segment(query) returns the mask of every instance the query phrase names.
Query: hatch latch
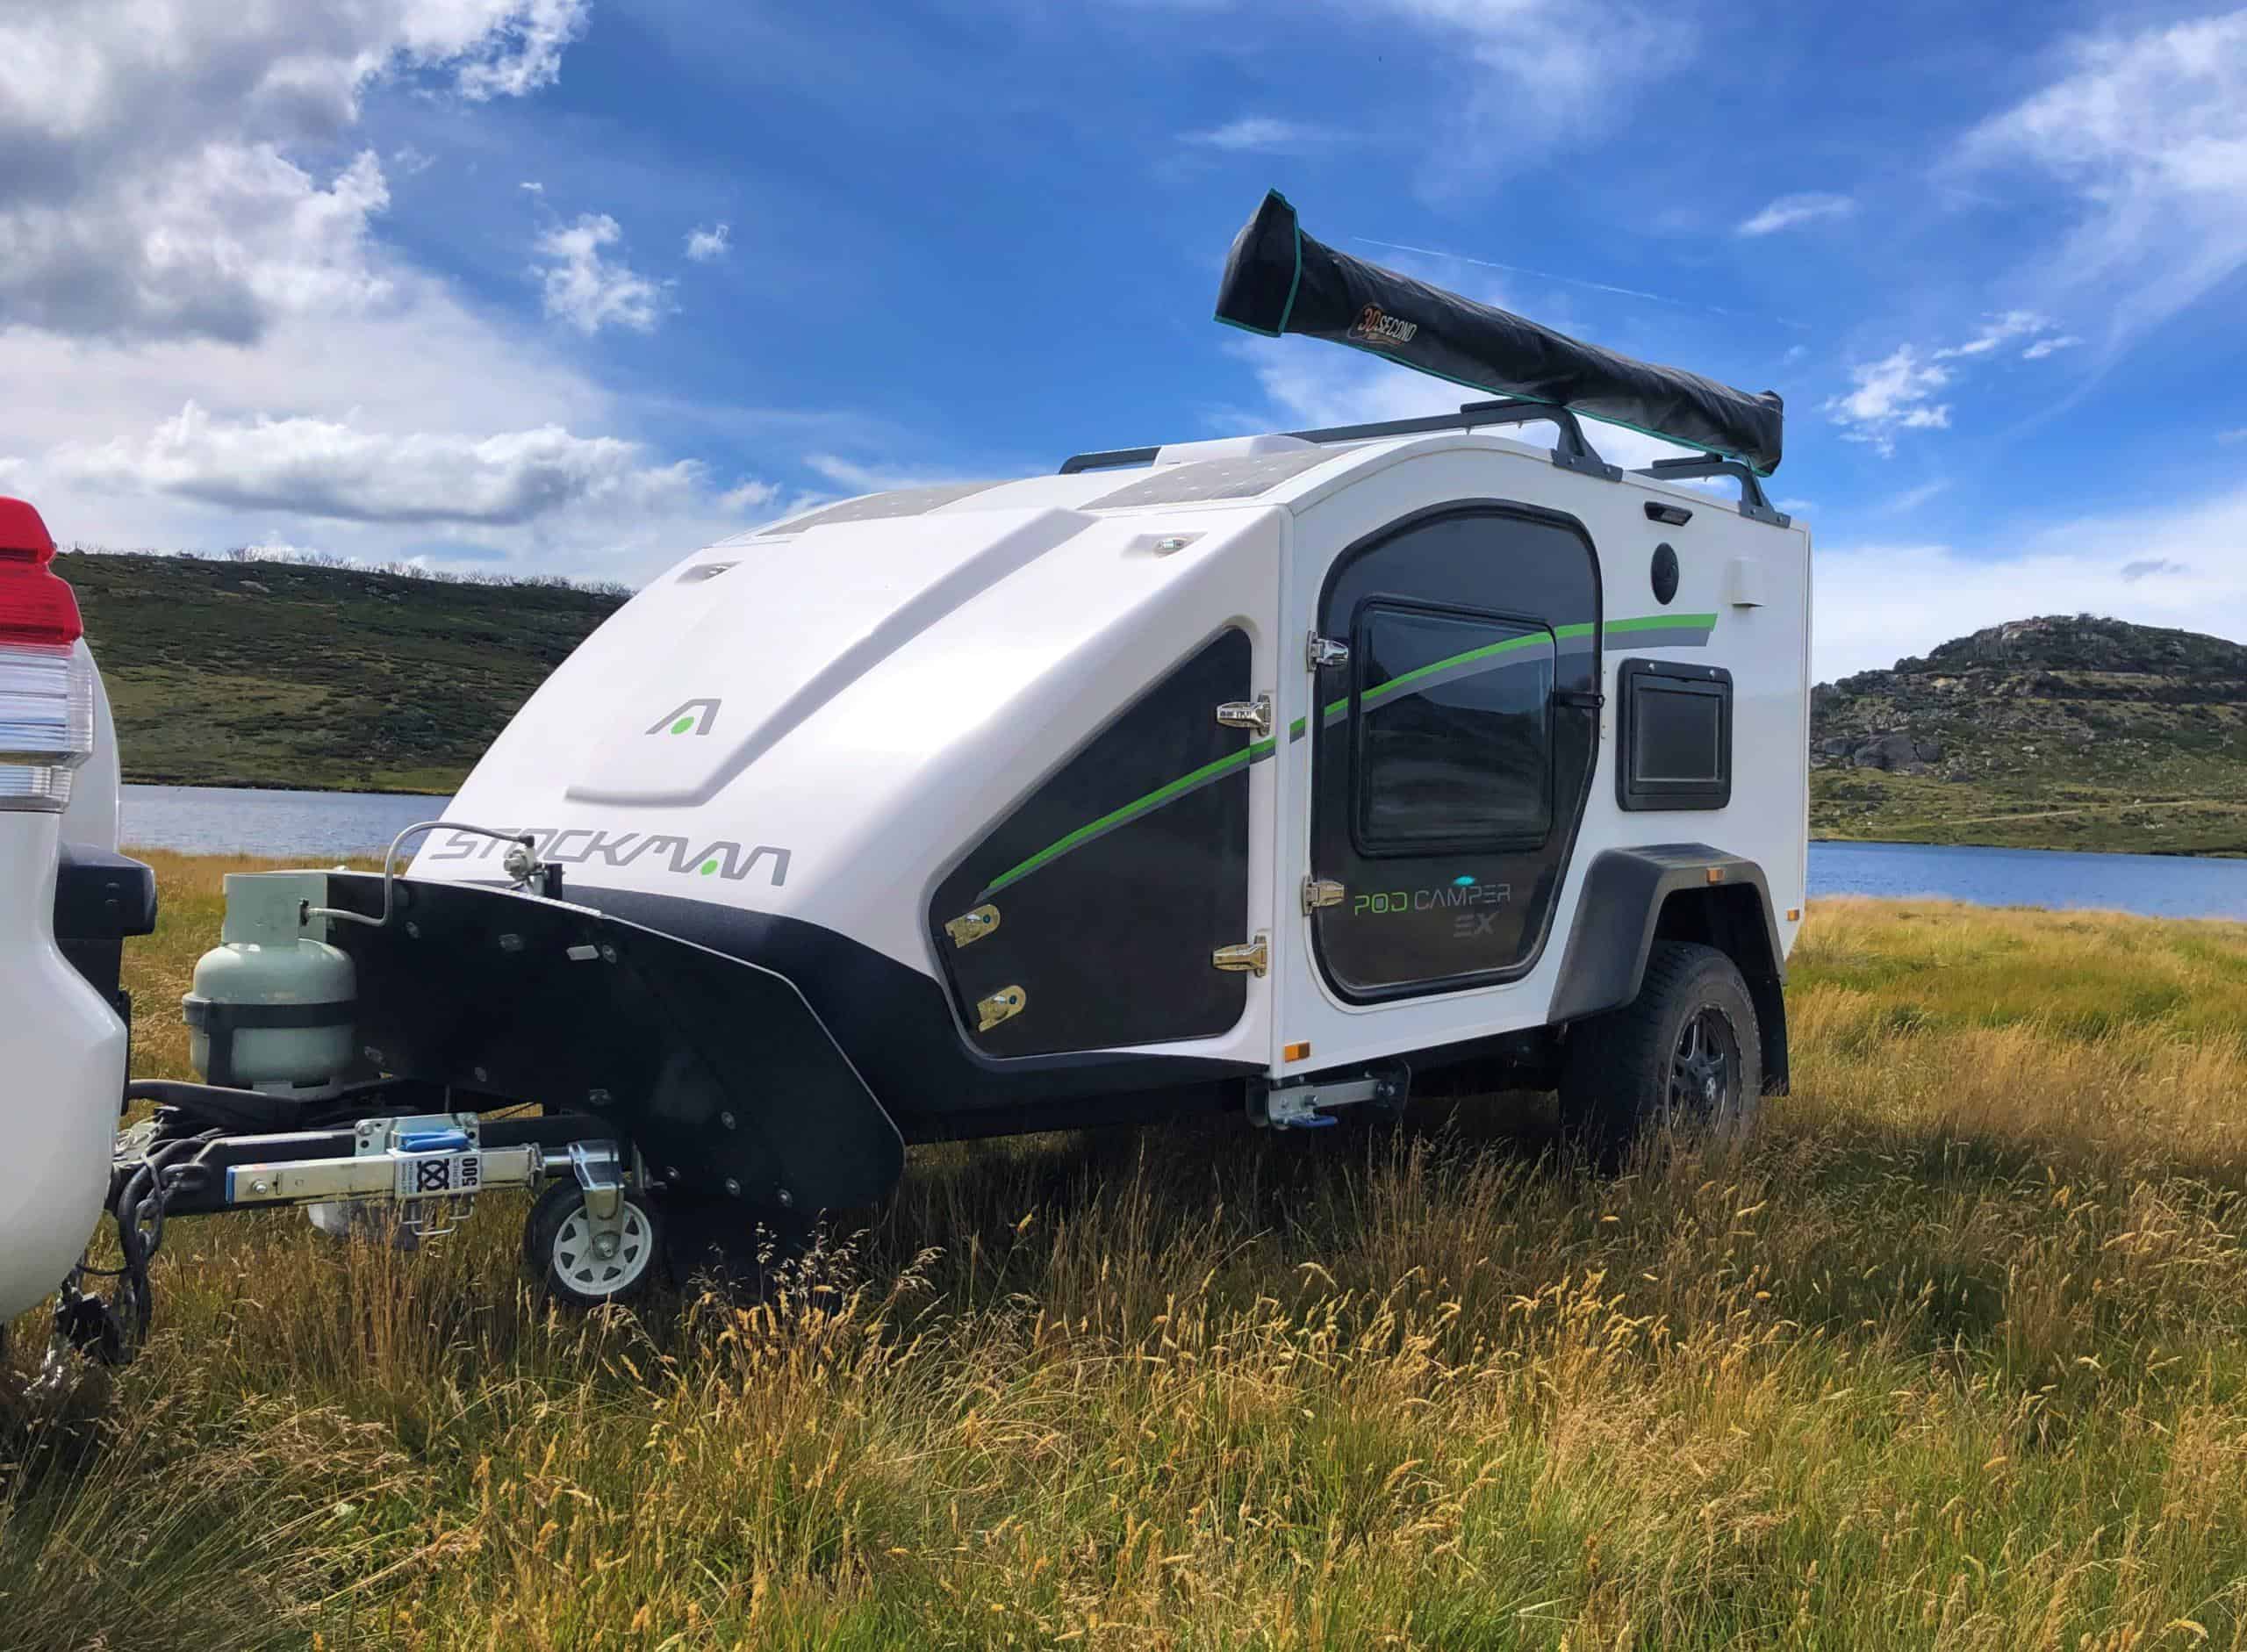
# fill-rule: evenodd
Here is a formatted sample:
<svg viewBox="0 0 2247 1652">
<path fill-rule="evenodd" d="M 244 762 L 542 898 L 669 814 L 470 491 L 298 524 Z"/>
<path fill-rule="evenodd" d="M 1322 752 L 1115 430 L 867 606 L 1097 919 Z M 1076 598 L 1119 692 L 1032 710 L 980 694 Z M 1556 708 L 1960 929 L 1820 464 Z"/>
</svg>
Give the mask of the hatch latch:
<svg viewBox="0 0 2247 1652">
<path fill-rule="evenodd" d="M 1027 999 L 1025 991 L 1017 984 L 1001 988 L 979 1001 L 977 1005 L 979 1031 L 988 1031 L 1018 1015 L 1026 1008 Z"/>
<path fill-rule="evenodd" d="M 1271 694 L 1260 693 L 1253 700 L 1222 702 L 1215 709 L 1216 721 L 1222 726 L 1248 730 L 1260 738 L 1270 736 L 1273 726 L 1273 703 Z"/>
<path fill-rule="evenodd" d="M 1000 924 L 1001 916 L 995 905 L 985 904 L 944 923 L 944 930 L 957 948 L 963 948 L 994 932 Z"/>
<path fill-rule="evenodd" d="M 1218 947 L 1212 952 L 1212 966 L 1219 970 L 1252 973 L 1259 977 L 1266 975 L 1268 966 L 1268 948 L 1266 936 L 1260 934 L 1250 942 Z"/>
</svg>

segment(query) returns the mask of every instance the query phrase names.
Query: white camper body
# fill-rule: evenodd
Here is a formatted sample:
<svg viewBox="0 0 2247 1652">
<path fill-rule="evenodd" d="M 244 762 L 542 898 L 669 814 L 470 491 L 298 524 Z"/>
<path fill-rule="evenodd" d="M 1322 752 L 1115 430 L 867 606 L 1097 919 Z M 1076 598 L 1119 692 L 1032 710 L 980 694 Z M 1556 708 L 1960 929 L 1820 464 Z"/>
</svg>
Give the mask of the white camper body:
<svg viewBox="0 0 2247 1652">
<path fill-rule="evenodd" d="M 1582 972 L 1594 868 L 1607 851 L 1693 845 L 1691 876 L 1753 874 L 1781 959 L 1804 904 L 1809 537 L 1698 488 L 1566 469 L 1549 450 L 1470 428 L 1324 445 L 1281 436 L 1165 448 L 1147 471 L 1088 470 L 993 485 L 873 495 L 718 543 L 654 580 L 542 686 L 463 786 L 447 817 L 529 835 L 539 859 L 564 866 L 569 896 L 657 923 L 682 901 L 703 907 L 697 937 L 744 957 L 759 953 L 750 923 L 729 946 L 726 915 L 779 919 L 870 952 L 924 985 L 988 1087 L 876 1095 L 894 1116 L 944 1134 L 944 1116 L 1035 1102 L 1037 1086 L 1004 1082 L 1009 1064 L 1158 1057 L 1280 1081 L 1554 1024 L 1609 1005 L 1567 996 L 1564 966 Z M 1549 801 L 1543 891 L 1466 882 L 1493 858 L 1471 843 L 1360 859 L 1353 877 L 1322 861 L 1314 834 L 1321 769 L 1351 761 L 1347 742 L 1300 736 L 1350 690 L 1350 668 L 1312 670 L 1306 639 L 1338 628 L 1320 600 L 1338 566 L 1383 536 L 1463 514 L 1490 527 L 1455 603 L 1545 624 L 1597 663 L 1599 705 L 1554 714 L 1595 722 L 1588 785 Z M 1199 822 L 1238 844 L 1168 830 L 1163 803 L 1099 829 L 1157 769 L 1081 789 L 1080 815 L 1038 810 L 1056 853 L 1005 887 L 956 878 L 1000 825 L 1221 636 L 1239 638 L 1242 669 L 1233 693 L 1170 697 L 1145 743 L 1240 753 L 1241 816 Z M 1618 783 L 1630 661 L 1716 668 L 1730 677 L 1724 796 L 1629 808 Z M 1368 993 L 1323 956 L 1321 930 L 1419 924 L 1437 959 L 1489 907 L 1542 902 L 1515 952 L 1479 970 L 1426 966 Z M 1110 834 L 1146 838 L 1136 861 L 1110 844 L 1100 870 L 1198 857 L 1239 887 L 1157 918 L 1176 945 L 1151 948 L 1145 924 L 1105 927 L 1087 900 L 1092 846 Z M 1512 589 L 1509 522 L 1527 518 L 1588 543 L 1596 612 L 1542 613 L 1533 570 Z M 1069 885 L 1080 921 L 1054 955 L 1027 950 L 992 977 L 967 966 L 1003 954 L 1019 902 L 1038 880 Z M 425 840 L 414 879 L 492 882 L 502 844 L 439 831 Z M 1215 973 L 1219 948 L 1262 946 L 1264 969 L 1235 973 L 1229 1014 L 1175 990 L 1180 972 Z M 1138 1016 L 1139 1037 L 1105 1038 L 1081 995 L 1187 1004 L 1175 1030 Z M 844 1002 L 841 989 L 798 980 L 829 1025 L 895 1024 L 896 1005 Z M 1219 727 L 1220 703 L 1267 700 L 1277 738 Z M 1669 547 L 1675 585 L 1659 600 L 1649 570 Z M 1634 953 L 1659 912 L 1626 927 Z M 881 1059 L 837 1035 L 862 1071 Z M 991 929 L 945 927 L 987 908 Z"/>
</svg>

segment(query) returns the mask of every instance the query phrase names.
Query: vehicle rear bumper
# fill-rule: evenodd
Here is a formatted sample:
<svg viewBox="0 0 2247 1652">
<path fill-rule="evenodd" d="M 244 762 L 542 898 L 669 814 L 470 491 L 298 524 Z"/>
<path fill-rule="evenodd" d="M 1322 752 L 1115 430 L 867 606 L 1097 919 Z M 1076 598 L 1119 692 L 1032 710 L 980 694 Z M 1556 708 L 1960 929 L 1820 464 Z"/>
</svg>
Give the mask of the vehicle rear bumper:
<svg viewBox="0 0 2247 1652">
<path fill-rule="evenodd" d="M 0 1194 L 0 1323 L 27 1310 L 56 1287 L 76 1261 L 97 1225 L 109 1182 L 113 1139 L 126 1075 L 127 1033 L 125 1024 L 60 952 L 52 931 L 60 821 L 54 814 L 0 812 L 0 1136 L 9 1144 L 4 1192 Z"/>
</svg>

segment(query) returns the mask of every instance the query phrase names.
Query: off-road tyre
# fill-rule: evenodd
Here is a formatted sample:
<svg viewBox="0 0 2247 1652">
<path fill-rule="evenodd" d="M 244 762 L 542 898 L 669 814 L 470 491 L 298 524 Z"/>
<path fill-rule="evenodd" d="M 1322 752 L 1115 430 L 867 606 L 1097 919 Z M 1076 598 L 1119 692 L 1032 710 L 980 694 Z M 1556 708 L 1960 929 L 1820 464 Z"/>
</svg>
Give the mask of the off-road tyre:
<svg viewBox="0 0 2247 1652">
<path fill-rule="evenodd" d="M 1734 960 L 1712 946 L 1657 940 L 1651 950 L 1639 995 L 1631 1003 L 1577 1023 L 1569 1030 L 1560 1095 L 1560 1117 L 1564 1134 L 1604 1171 L 1622 1168 L 1637 1154 L 1675 1142 L 1729 1146 L 1748 1135 L 1761 1110 L 1762 1078 L 1759 1024 L 1748 988 Z"/>
<path fill-rule="evenodd" d="M 602 1259 L 592 1250 L 582 1189 L 572 1176 L 550 1181 L 534 1205 L 524 1228 L 524 1260 L 544 1289 L 557 1301 L 572 1308 L 589 1309 L 608 1303 L 632 1303 L 643 1298 L 666 1277 L 665 1226 L 660 1206 L 635 1189 L 624 1196 L 624 1237 L 616 1255 Z"/>
</svg>

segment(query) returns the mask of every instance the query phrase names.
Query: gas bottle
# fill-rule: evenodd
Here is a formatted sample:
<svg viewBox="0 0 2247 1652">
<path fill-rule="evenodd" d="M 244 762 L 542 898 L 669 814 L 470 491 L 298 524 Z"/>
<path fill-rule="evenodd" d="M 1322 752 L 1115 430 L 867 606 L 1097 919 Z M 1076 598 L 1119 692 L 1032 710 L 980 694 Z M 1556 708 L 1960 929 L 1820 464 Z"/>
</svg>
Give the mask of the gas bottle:
<svg viewBox="0 0 2247 1652">
<path fill-rule="evenodd" d="M 311 913 L 326 901 L 326 873 L 292 872 L 226 875 L 224 880 L 226 908 L 219 945 L 199 959 L 183 1005 L 192 1065 L 206 1083 L 306 1097 L 330 1090 L 357 1067 L 355 1031 L 355 971 L 348 955 L 327 942 L 327 920 Z"/>
</svg>

